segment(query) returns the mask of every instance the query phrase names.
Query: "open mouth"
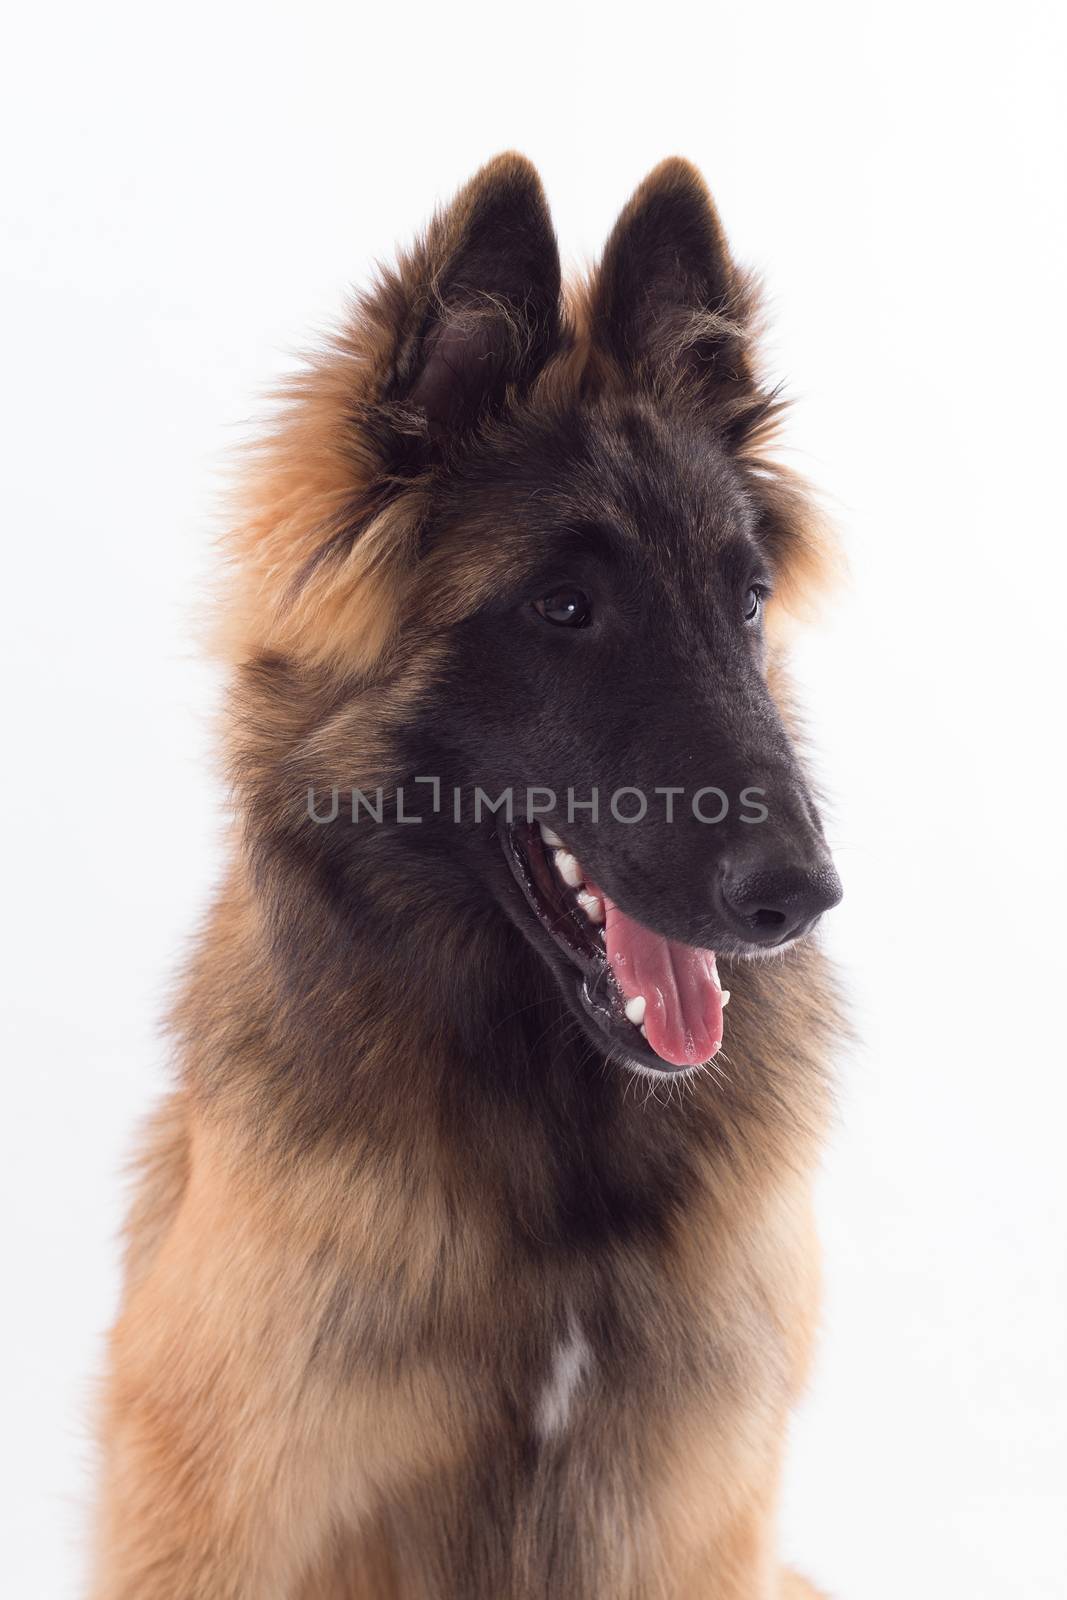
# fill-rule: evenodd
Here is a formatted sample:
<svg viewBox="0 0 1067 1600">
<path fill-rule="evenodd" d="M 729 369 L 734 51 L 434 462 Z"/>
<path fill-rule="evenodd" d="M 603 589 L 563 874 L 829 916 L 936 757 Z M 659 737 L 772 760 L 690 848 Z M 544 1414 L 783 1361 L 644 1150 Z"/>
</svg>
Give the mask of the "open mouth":
<svg viewBox="0 0 1067 1600">
<path fill-rule="evenodd" d="M 502 831 L 508 861 L 530 907 L 547 934 L 576 968 L 580 1007 L 612 1045 L 638 1065 L 664 1072 L 697 1067 L 713 1059 L 723 1043 L 723 1011 L 730 994 L 720 986 L 715 953 L 668 939 L 628 917 L 591 879 L 557 834 L 544 824 L 516 823 Z"/>
</svg>

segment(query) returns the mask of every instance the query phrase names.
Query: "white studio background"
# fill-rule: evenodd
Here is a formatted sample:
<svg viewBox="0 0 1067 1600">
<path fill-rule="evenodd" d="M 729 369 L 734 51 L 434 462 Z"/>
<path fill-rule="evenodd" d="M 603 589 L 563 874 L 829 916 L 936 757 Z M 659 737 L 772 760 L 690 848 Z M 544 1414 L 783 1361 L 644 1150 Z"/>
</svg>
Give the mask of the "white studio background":
<svg viewBox="0 0 1067 1600">
<path fill-rule="evenodd" d="M 788 435 L 797 461 L 830 496 L 850 556 L 851 581 L 796 653 L 847 896 L 825 936 L 845 968 L 861 1043 L 841 1062 L 840 1116 L 819 1193 L 828 1277 L 824 1337 L 811 1393 L 794 1428 L 784 1501 L 783 1549 L 842 1600 L 1063 1596 L 1065 1230 L 1062 711 L 1062 377 L 1065 351 L 1064 22 L 1052 4 L 818 4 L 365 8 L 351 3 L 65 4 L 24 7 L 8 23 L 3 69 L 2 438 L 5 870 L 2 1363 L 5 1394 L 0 1590 L 21 1600 L 73 1600 L 80 1590 L 92 1383 L 116 1297 L 121 1165 L 167 1071 L 158 1023 L 175 968 L 218 874 L 225 801 L 210 764 L 218 684 L 196 655 L 194 619 L 206 593 L 225 467 L 272 379 L 336 312 L 343 295 L 492 153 L 517 146 L 540 165 L 565 251 L 577 265 L 592 259 L 633 186 L 666 153 L 686 154 L 707 173 L 738 255 L 766 272 L 772 318 L 771 365 L 797 399 Z"/>
</svg>

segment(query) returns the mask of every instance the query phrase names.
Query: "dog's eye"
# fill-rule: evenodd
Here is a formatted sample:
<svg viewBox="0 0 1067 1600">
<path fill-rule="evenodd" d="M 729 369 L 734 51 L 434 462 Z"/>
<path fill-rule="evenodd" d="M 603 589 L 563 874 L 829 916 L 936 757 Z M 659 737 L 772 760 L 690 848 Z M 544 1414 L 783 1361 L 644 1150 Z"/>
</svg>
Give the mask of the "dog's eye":
<svg viewBox="0 0 1067 1600">
<path fill-rule="evenodd" d="M 763 590 L 757 586 L 751 586 L 746 593 L 743 613 L 745 621 L 750 623 L 756 620 L 759 615 L 763 601 Z"/>
<path fill-rule="evenodd" d="M 543 619 L 556 625 L 575 628 L 587 625 L 591 618 L 591 602 L 584 592 L 575 588 L 566 588 L 534 602 L 533 608 Z"/>
</svg>

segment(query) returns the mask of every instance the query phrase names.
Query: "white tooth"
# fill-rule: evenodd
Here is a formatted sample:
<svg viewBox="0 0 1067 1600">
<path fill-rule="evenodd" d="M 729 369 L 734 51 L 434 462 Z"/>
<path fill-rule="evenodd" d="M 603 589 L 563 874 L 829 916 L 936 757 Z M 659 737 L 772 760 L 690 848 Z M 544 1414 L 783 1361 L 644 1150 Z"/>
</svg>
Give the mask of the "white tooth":
<svg viewBox="0 0 1067 1600">
<path fill-rule="evenodd" d="M 721 992 L 721 1002 L 723 1007 L 728 1006 L 731 996 L 731 992 L 724 989 Z"/>
<path fill-rule="evenodd" d="M 552 848 L 558 848 L 562 846 L 563 842 L 556 832 L 543 823 L 539 823 L 540 834 L 545 844 Z"/>
<path fill-rule="evenodd" d="M 642 1024 L 639 1029 L 639 1031 L 643 1037 L 647 1040 L 647 1032 L 645 1026 Z"/>
<path fill-rule="evenodd" d="M 578 895 L 578 902 L 588 919 L 597 924 L 603 923 L 605 919 L 605 912 L 603 902 L 600 897 L 588 890 L 583 890 Z"/>
<path fill-rule="evenodd" d="M 639 995 L 626 1002 L 624 1009 L 626 1017 L 636 1026 L 640 1026 L 644 1020 L 646 1009 L 646 1002 L 645 997 Z"/>
<path fill-rule="evenodd" d="M 568 886 L 576 888 L 583 882 L 582 870 L 578 861 L 572 854 L 565 850 L 557 850 L 554 857 L 555 866 L 559 875 Z"/>
</svg>

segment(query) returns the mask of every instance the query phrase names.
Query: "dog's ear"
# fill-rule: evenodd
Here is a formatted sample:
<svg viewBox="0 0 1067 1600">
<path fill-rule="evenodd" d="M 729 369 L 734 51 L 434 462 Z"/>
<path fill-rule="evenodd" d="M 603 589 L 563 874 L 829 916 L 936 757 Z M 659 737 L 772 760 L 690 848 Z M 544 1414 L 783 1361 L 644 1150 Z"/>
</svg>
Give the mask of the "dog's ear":
<svg viewBox="0 0 1067 1600">
<path fill-rule="evenodd" d="M 609 239 L 591 291 L 591 329 L 593 342 L 623 373 L 660 391 L 680 387 L 730 411 L 750 410 L 755 383 L 751 361 L 752 323 L 757 299 L 751 281 L 733 262 L 714 203 L 697 169 L 675 157 L 660 164 L 642 183 L 621 215 Z"/>
<path fill-rule="evenodd" d="M 393 268 L 384 268 L 374 288 L 358 299 L 338 336 L 285 385 L 276 424 L 251 462 L 240 496 L 240 521 L 232 539 L 235 585 L 227 620 L 225 649 L 245 661 L 266 652 L 372 670 L 394 638 L 417 563 L 434 471 L 451 442 L 532 382 L 563 338 L 559 256 L 542 188 L 533 165 L 518 155 L 503 155 L 484 167 Z"/>
<path fill-rule="evenodd" d="M 517 154 L 505 154 L 488 163 L 433 222 L 424 240 L 403 260 L 387 301 L 394 318 L 394 361 L 382 398 L 424 413 L 432 441 L 468 429 L 503 402 L 509 391 L 524 391 L 560 342 L 561 271 L 558 249 L 541 183 L 532 163 Z"/>
</svg>

